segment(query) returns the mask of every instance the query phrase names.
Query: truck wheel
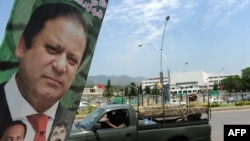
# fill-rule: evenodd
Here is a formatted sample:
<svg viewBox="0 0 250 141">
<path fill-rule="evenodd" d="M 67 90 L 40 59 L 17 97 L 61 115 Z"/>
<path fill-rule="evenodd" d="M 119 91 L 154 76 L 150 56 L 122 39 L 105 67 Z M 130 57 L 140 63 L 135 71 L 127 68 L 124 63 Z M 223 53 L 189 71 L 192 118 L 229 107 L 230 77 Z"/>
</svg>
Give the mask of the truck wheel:
<svg viewBox="0 0 250 141">
<path fill-rule="evenodd" d="M 176 137 L 178 138 L 173 138 L 168 141 L 188 141 L 186 138 L 182 137 Z"/>
</svg>

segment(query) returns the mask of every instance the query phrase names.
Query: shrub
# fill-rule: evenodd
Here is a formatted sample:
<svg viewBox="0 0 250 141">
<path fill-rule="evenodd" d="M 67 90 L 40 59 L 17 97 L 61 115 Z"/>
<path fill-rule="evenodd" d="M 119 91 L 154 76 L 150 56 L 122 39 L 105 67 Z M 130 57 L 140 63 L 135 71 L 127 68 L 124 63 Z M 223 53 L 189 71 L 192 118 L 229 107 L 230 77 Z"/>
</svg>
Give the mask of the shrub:
<svg viewBox="0 0 250 141">
<path fill-rule="evenodd" d="M 220 106 L 218 102 L 212 102 L 210 105 L 210 107 L 219 107 Z"/>
<path fill-rule="evenodd" d="M 88 113 L 91 113 L 94 109 L 95 111 L 96 107 L 92 105 L 88 105 Z"/>
<path fill-rule="evenodd" d="M 244 102 L 243 101 L 239 101 L 234 104 L 237 106 L 243 106 L 244 104 Z"/>
<path fill-rule="evenodd" d="M 250 105 L 250 101 L 244 101 L 244 105 Z"/>
</svg>

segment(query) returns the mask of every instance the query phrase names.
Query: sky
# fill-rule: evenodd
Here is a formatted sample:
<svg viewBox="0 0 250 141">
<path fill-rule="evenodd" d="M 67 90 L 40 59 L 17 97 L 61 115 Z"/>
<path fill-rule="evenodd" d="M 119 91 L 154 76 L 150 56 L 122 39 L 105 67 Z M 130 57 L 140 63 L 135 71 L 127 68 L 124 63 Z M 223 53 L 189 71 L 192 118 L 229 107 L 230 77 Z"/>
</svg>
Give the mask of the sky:
<svg viewBox="0 0 250 141">
<path fill-rule="evenodd" d="M 166 76 L 169 69 L 171 73 L 193 71 L 204 71 L 208 73 L 239 74 L 241 70 L 250 67 L 250 20 L 249 16 L 250 10 L 250 0 L 109 0 L 107 10 L 105 14 L 93 57 L 89 73 L 90 76 L 101 75 L 127 75 L 133 77 L 158 77 L 161 70 Z M 0 42 L 3 35 L 13 0 L 0 1 Z M 166 16 L 170 16 L 170 20 L 166 21 Z"/>
</svg>

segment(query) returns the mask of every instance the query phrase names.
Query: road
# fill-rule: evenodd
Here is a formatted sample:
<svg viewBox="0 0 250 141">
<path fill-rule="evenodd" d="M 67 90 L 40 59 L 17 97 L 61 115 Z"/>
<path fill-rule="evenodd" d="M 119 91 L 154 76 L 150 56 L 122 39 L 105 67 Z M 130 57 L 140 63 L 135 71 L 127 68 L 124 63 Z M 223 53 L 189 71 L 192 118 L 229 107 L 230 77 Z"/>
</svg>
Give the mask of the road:
<svg viewBox="0 0 250 141">
<path fill-rule="evenodd" d="M 250 125 L 250 109 L 241 109 L 239 110 L 235 110 L 217 111 L 212 111 L 212 117 L 210 121 L 212 128 L 212 141 L 223 141 L 224 139 L 223 131 L 224 129 L 224 125 L 227 124 L 239 124 Z"/>
</svg>

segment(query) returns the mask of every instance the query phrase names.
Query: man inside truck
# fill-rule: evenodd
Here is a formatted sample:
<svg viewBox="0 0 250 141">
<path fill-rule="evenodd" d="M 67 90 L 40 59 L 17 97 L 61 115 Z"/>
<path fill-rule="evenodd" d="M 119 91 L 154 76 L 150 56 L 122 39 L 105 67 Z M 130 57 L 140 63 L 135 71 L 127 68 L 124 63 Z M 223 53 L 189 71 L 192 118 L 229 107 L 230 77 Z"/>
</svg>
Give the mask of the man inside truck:
<svg viewBox="0 0 250 141">
<path fill-rule="evenodd" d="M 117 110 L 115 111 L 111 111 L 107 113 L 107 117 L 105 122 L 109 127 L 114 128 L 122 128 L 127 127 L 128 123 L 128 116 L 127 111 L 123 110 Z"/>
</svg>

